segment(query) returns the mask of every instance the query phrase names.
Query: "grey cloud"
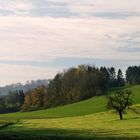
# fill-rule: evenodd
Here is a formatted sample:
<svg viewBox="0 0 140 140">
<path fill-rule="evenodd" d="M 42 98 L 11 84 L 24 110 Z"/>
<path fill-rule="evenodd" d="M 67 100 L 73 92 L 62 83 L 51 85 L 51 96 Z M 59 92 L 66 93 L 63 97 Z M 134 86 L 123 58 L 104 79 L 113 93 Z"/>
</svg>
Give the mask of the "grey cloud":
<svg viewBox="0 0 140 140">
<path fill-rule="evenodd" d="M 137 32 L 128 33 L 124 34 L 122 34 L 119 36 L 117 42 L 118 40 L 121 44 L 122 43 L 123 46 L 118 47 L 117 50 L 121 52 L 129 52 L 136 53 L 140 52 L 140 32 L 137 31 Z"/>
<path fill-rule="evenodd" d="M 57 2 L 59 1 L 42 0 L 42 1 L 41 1 L 36 0 L 32 1 L 32 3 L 34 7 L 35 8 L 30 11 L 30 16 L 39 16 L 39 17 L 43 16 L 58 17 L 79 17 L 79 13 L 74 12 L 70 11 L 68 7 L 69 5 L 69 3 L 67 2 L 61 1 Z"/>
<path fill-rule="evenodd" d="M 0 9 L 0 16 L 2 16 L 13 15 L 15 13 L 13 11 Z"/>
<path fill-rule="evenodd" d="M 13 65 L 15 64 L 20 66 L 24 65 L 39 67 L 53 67 L 66 68 L 73 67 L 77 66 L 81 64 L 88 64 L 98 66 L 105 66 L 109 67 L 113 66 L 117 68 L 122 67 L 123 67 L 125 63 L 127 63 L 131 61 L 131 63 L 133 63 L 137 61 L 135 60 L 136 61 L 117 59 L 98 59 L 90 58 L 80 57 L 82 58 L 78 57 L 59 57 L 61 58 L 54 59 L 50 61 L 42 61 L 44 62 L 40 61 L 0 61 L 0 64 L 8 64 Z"/>
<path fill-rule="evenodd" d="M 131 52 L 136 53 L 140 52 L 140 47 L 139 48 L 137 47 L 127 46 L 122 47 L 118 48 L 118 51 L 125 52 Z M 139 45 L 140 46 L 140 42 Z M 129 45 L 130 45 L 130 44 L 129 43 Z"/>
<path fill-rule="evenodd" d="M 79 14 L 77 13 L 73 13 L 69 12 L 66 8 L 62 8 L 61 10 L 58 8 L 54 8 L 48 7 L 46 11 L 46 8 L 35 9 L 35 10 L 30 11 L 31 16 L 36 17 L 42 17 L 46 16 L 55 17 L 68 17 L 66 18 L 71 17 L 79 17 Z"/>
<path fill-rule="evenodd" d="M 92 16 L 100 17 L 104 18 L 115 19 L 124 19 L 130 17 L 136 16 L 140 16 L 140 13 L 139 12 L 127 11 L 121 11 L 115 12 L 109 11 L 111 12 L 99 12 L 91 13 Z"/>
<path fill-rule="evenodd" d="M 114 19 L 124 19 L 130 17 L 136 16 L 140 16 L 140 12 L 136 11 L 135 10 L 135 9 L 128 11 L 128 9 L 124 9 L 123 11 L 118 9 L 117 11 L 113 9 L 109 9 L 106 11 L 105 9 L 99 10 L 101 9 L 101 5 L 96 4 L 96 2 L 88 1 L 83 3 L 83 1 L 79 1 L 77 2 L 70 0 L 59 0 L 61 1 L 53 0 L 23 0 L 22 2 L 26 3 L 30 3 L 33 7 L 31 9 L 27 9 L 20 11 L 20 9 L 11 9 L 14 10 L 13 11 L 6 9 L 0 9 L 0 15 L 4 16 L 7 15 L 16 15 L 17 13 L 21 14 L 20 13 L 25 16 L 42 17 L 40 16 L 61 17 L 96 17 Z M 3 2 L 4 1 L 0 0 L 0 4 L 10 4 L 10 2 L 12 2 L 12 6 L 14 5 L 12 0 L 7 0 Z M 102 5 L 105 5 L 105 3 L 103 0 Z M 14 3 L 19 2 L 21 1 L 14 1 Z M 74 10 L 73 7 L 73 6 L 76 6 Z"/>
</svg>

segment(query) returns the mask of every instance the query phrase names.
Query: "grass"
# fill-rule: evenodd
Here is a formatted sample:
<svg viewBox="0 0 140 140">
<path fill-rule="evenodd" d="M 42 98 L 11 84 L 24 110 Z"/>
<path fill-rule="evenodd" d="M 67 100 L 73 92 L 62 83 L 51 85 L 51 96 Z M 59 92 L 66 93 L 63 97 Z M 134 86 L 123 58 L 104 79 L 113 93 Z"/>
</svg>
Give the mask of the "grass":
<svg viewBox="0 0 140 140">
<path fill-rule="evenodd" d="M 106 110 L 106 104 L 107 100 L 104 96 L 96 97 L 80 102 L 69 105 L 59 107 L 45 110 L 30 112 L 23 112 L 0 115 L 0 139 L 20 139 L 27 140 L 25 139 L 31 140 L 29 139 L 40 140 L 44 139 L 47 140 L 66 140 L 64 139 L 71 140 L 110 140 L 140 140 L 140 92 L 140 85 L 137 86 L 135 86 L 124 88 L 130 90 L 131 89 L 134 94 L 134 104 L 133 109 L 134 107 L 135 112 L 130 111 L 124 115 L 124 120 L 120 121 L 119 116 L 112 112 Z M 110 93 L 114 91 L 113 89 Z"/>
<path fill-rule="evenodd" d="M 106 101 L 107 101 L 105 97 L 103 96 L 99 96 L 101 97 L 96 97 L 80 102 L 68 105 L 55 108 L 44 110 L 35 111 L 31 112 L 21 112 L 5 114 L 0 115 L 0 119 L 5 118 L 13 119 L 24 118 L 22 119 L 28 118 L 26 119 L 35 118 L 51 118 L 66 117 L 79 116 L 89 114 L 105 111 L 106 109 Z"/>
<path fill-rule="evenodd" d="M 134 96 L 133 95 L 134 104 L 139 104 L 140 102 L 140 85 L 136 85 L 138 86 L 131 86 L 127 88 L 127 89 L 132 91 L 133 92 Z"/>
<path fill-rule="evenodd" d="M 140 114 L 137 114 L 131 111 L 129 111 L 129 113 L 124 115 L 124 120 L 120 121 L 119 116 L 114 113 L 110 111 L 111 112 L 105 112 L 97 113 L 89 115 L 85 115 L 76 117 L 56 118 L 52 119 L 24 119 L 20 120 L 16 123 L 15 123 L 0 131 L 0 135 L 4 135 L 4 134 L 10 137 L 14 135 L 16 137 L 22 136 L 23 135 L 26 139 L 33 138 L 33 137 L 37 139 L 41 137 L 43 139 L 51 137 L 59 139 L 58 138 L 63 139 L 61 138 L 82 139 L 97 139 L 101 140 L 110 139 L 114 140 L 118 138 L 119 139 L 128 139 L 135 140 L 140 139 Z M 138 105 L 134 107 L 135 108 L 137 107 L 138 110 L 140 110 L 140 104 L 138 107 Z"/>
</svg>

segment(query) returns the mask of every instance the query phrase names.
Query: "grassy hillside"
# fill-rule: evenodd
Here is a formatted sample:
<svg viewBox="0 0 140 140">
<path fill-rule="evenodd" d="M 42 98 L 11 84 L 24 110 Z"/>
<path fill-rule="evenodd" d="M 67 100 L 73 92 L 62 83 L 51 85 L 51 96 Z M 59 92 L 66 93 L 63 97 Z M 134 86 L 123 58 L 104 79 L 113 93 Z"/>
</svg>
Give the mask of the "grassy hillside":
<svg viewBox="0 0 140 140">
<path fill-rule="evenodd" d="M 101 97 L 97 97 L 93 98 L 80 102 L 68 105 L 55 108 L 44 110 L 35 111 L 31 112 L 22 112 L 6 114 L 0 115 L 0 118 L 18 118 L 51 118 L 62 117 L 79 116 L 89 114 L 105 111 L 106 109 L 106 100 L 104 96 L 99 96 Z"/>
<path fill-rule="evenodd" d="M 127 88 L 127 89 L 132 91 L 134 95 L 133 98 L 134 96 L 133 101 L 134 99 L 134 104 L 139 104 L 140 102 L 140 85 L 136 85 L 138 86 L 131 86 Z"/>
<path fill-rule="evenodd" d="M 41 110 L 32 112 L 23 112 L 13 113 L 1 115 L 0 116 L 1 120 L 2 118 L 6 119 L 5 118 L 9 119 L 13 118 L 14 119 L 26 118 L 30 119 L 28 118 L 49 118 L 66 117 L 79 116 L 84 115 L 96 113 L 106 111 L 106 104 L 107 100 L 105 96 L 101 96 L 97 97 L 94 97 L 90 99 L 80 102 L 68 105 L 55 108 L 45 110 Z M 138 86 L 133 86 L 125 88 L 124 89 L 132 90 L 132 91 L 134 94 L 133 98 L 134 102 L 134 104 L 136 104 L 140 103 L 140 85 L 136 85 Z M 115 91 L 113 90 L 114 91 L 110 91 L 110 93 Z"/>
<path fill-rule="evenodd" d="M 124 114 L 124 120 L 120 121 L 118 114 L 111 111 L 106 111 L 106 104 L 107 100 L 104 96 L 96 97 L 80 102 L 52 109 L 38 111 L 32 112 L 19 113 L 15 113 L 0 115 L 0 139 L 7 139 L 26 140 L 26 139 L 30 140 L 34 139 L 35 140 L 67 140 L 107 140 L 139 140 L 140 138 L 140 92 L 140 86 L 131 86 L 124 89 L 131 89 L 134 94 L 134 98 L 133 96 L 134 102 L 133 111 L 129 110 L 128 114 Z M 109 92 L 112 93 L 114 90 Z"/>
<path fill-rule="evenodd" d="M 137 114 L 133 112 L 129 111 L 129 113 L 124 115 L 124 120 L 120 121 L 119 116 L 112 112 L 105 112 L 82 116 L 76 117 L 57 118 L 55 119 L 27 119 L 19 120 L 1 130 L 0 131 L 0 137 L 4 136 L 9 137 L 13 137 L 17 139 L 45 139 L 49 138 L 57 140 L 69 139 L 74 140 L 72 139 L 77 139 L 82 140 L 80 139 L 110 140 L 122 140 L 130 140 L 128 139 L 135 140 L 139 140 L 140 138 L 140 114 Z M 135 106 L 135 109 L 140 110 L 140 106 Z"/>
</svg>

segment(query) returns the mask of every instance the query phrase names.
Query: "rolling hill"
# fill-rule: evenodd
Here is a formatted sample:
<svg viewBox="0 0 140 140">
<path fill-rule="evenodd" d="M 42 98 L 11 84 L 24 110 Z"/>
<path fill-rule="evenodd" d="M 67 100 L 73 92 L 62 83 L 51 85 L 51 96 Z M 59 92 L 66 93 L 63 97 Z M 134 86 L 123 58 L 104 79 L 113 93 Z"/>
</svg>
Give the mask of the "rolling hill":
<svg viewBox="0 0 140 140">
<path fill-rule="evenodd" d="M 101 112 L 107 111 L 106 106 L 107 100 L 105 96 L 97 96 L 99 97 L 94 97 L 87 100 L 83 101 L 68 105 L 58 107 L 49 109 L 36 111 L 30 112 L 22 112 L 12 113 L 0 115 L 0 118 L 11 118 L 29 118 L 27 119 L 32 118 L 52 118 L 63 117 L 67 117 L 78 116 L 91 114 Z M 140 85 L 135 85 L 137 86 L 132 86 L 124 88 L 124 90 L 131 90 L 133 93 L 134 94 L 133 97 L 134 104 L 139 104 L 140 102 Z M 116 91 L 112 90 L 107 94 L 112 94 L 110 93 L 114 92 Z"/>
<path fill-rule="evenodd" d="M 0 115 L 0 139 L 23 140 L 27 140 L 25 139 L 32 140 L 32 139 L 37 140 L 93 140 L 139 140 L 140 138 L 140 92 L 139 94 L 140 89 L 140 85 L 136 85 L 138 86 L 133 86 L 125 88 L 125 90 L 131 89 L 134 94 L 133 99 L 135 104 L 131 107 L 136 111 L 129 110 L 127 114 L 124 115 L 124 120 L 120 121 L 118 115 L 112 111 L 106 111 L 106 104 L 107 98 L 106 100 L 105 96 L 96 97 L 80 102 L 68 105 L 50 109 L 31 112 L 22 112 L 7 114 Z M 113 89 L 110 93 L 115 91 Z"/>
<path fill-rule="evenodd" d="M 139 140 L 140 138 L 140 112 L 137 114 L 131 111 L 129 111 L 129 113 L 125 115 L 124 120 L 120 121 L 118 115 L 110 111 L 108 112 L 103 112 L 87 115 L 72 117 L 57 118 L 45 119 L 29 119 L 11 120 L 7 120 L 9 121 L 4 120 L 0 122 L 0 139 L 6 138 L 8 139 L 15 140 L 27 140 L 25 139 L 32 140 L 30 139 L 39 140 L 91 140 L 123 140 Z M 132 107 L 140 111 L 140 106 L 140 105 L 139 105 Z"/>
</svg>

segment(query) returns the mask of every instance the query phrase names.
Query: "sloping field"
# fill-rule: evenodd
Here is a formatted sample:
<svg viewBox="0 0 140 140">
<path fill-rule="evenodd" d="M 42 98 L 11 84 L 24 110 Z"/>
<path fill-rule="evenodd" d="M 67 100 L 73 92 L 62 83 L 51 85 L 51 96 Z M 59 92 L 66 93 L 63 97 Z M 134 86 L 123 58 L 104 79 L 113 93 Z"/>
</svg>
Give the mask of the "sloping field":
<svg viewBox="0 0 140 140">
<path fill-rule="evenodd" d="M 2 118 L 13 119 L 18 119 L 24 118 L 22 119 L 28 118 L 26 119 L 39 118 L 52 118 L 63 117 L 67 117 L 78 116 L 91 114 L 105 111 L 107 110 L 106 107 L 107 100 L 105 96 L 101 96 L 97 97 L 94 97 L 90 99 L 80 102 L 72 104 L 59 107 L 45 110 L 42 110 L 30 112 L 23 112 L 13 113 L 1 115 L 0 116 L 1 120 Z M 123 89 L 131 90 L 133 92 L 134 96 L 133 95 L 134 104 L 139 104 L 140 102 L 140 85 L 136 85 L 138 86 L 133 86 L 125 88 Z M 112 92 L 114 91 L 110 91 L 110 93 Z"/>
<path fill-rule="evenodd" d="M 140 114 L 130 111 L 129 112 L 129 113 L 124 115 L 124 120 L 120 121 L 119 117 L 116 113 L 110 112 L 106 112 L 96 113 L 94 114 L 76 117 L 57 118 L 55 119 L 25 119 L 19 120 L 6 128 L 0 130 L 0 137 L 5 136 L 8 138 L 12 138 L 13 137 L 17 139 L 49 139 L 55 139 L 59 140 L 68 139 L 74 140 L 73 139 L 79 140 L 81 139 L 104 140 L 122 140 L 139 140 L 140 138 Z M 138 111 L 140 111 L 140 105 L 139 105 L 132 107 L 134 108 Z"/>
<path fill-rule="evenodd" d="M 134 98 L 134 105 L 130 108 L 134 108 L 128 111 L 128 114 L 124 114 L 124 120 L 120 121 L 118 114 L 111 111 L 106 111 L 106 104 L 107 100 L 104 96 L 96 97 L 80 102 L 69 105 L 64 106 L 51 109 L 31 112 L 19 113 L 15 113 L 0 115 L 0 139 L 5 140 L 5 139 L 18 140 L 33 140 L 31 139 L 38 140 L 83 140 L 123 140 L 140 140 L 140 103 L 140 90 L 140 86 L 131 86 L 124 89 L 131 89 L 134 94 L 133 100 Z M 111 94 L 114 91 L 110 91 Z"/>
</svg>

